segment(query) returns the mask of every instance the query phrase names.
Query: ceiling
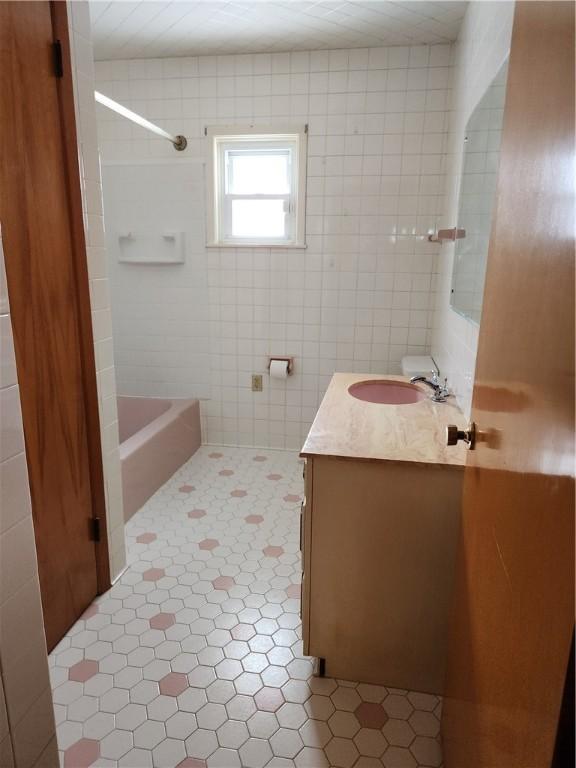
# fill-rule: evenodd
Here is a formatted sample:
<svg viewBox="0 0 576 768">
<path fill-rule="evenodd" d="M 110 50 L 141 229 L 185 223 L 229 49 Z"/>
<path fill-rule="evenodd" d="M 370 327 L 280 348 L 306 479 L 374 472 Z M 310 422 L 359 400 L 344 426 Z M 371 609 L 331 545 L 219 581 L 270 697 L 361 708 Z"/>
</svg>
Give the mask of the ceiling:
<svg viewBox="0 0 576 768">
<path fill-rule="evenodd" d="M 452 0 L 447 2 L 404 0 L 195 0 L 89 0 L 96 60 L 292 51 L 448 42 L 456 38 L 467 3 Z"/>
</svg>

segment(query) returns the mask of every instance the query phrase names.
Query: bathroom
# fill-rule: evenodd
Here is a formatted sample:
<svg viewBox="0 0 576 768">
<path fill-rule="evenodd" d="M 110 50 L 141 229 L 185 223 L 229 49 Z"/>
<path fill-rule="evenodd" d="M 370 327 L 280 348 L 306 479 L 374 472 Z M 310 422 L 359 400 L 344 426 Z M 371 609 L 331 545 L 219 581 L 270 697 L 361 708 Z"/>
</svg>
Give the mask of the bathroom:
<svg viewBox="0 0 576 768">
<path fill-rule="evenodd" d="M 15 162 L 4 164 L 2 189 L 34 188 L 35 197 L 2 196 L 3 239 L 0 500 L 0 766 L 119 766 L 171 768 L 287 766 L 500 768 L 569 765 L 573 639 L 573 240 L 573 132 L 573 6 L 566 2 L 259 1 L 71 2 L 0 3 L 10 66 L 4 69 L 12 106 L 0 115 Z M 41 114 L 35 140 L 23 143 L 16 115 Z M 44 189 L 52 190 L 54 205 L 40 204 Z M 30 104 L 37 77 L 44 90 Z M 557 509 L 553 523 L 540 510 Z"/>
</svg>

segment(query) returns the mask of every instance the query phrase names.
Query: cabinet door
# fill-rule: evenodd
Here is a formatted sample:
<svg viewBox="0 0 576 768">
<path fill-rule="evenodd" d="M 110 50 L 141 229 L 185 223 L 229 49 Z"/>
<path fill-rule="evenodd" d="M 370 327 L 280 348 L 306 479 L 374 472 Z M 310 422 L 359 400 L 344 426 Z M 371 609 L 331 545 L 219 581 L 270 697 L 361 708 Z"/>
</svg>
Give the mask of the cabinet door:
<svg viewBox="0 0 576 768">
<path fill-rule="evenodd" d="M 305 538 L 305 582 L 303 593 L 305 604 L 304 625 L 309 618 L 306 654 L 325 659 L 325 674 L 333 677 L 432 693 L 442 693 L 450 600 L 458 532 L 462 472 L 429 467 L 315 456 L 307 487 Z"/>
<path fill-rule="evenodd" d="M 310 632 L 310 566 L 311 544 L 312 502 L 313 459 L 306 459 L 304 466 L 304 478 L 305 494 L 301 509 L 300 526 L 300 544 L 302 563 L 301 610 L 303 642 L 304 655 L 308 655 Z"/>
</svg>

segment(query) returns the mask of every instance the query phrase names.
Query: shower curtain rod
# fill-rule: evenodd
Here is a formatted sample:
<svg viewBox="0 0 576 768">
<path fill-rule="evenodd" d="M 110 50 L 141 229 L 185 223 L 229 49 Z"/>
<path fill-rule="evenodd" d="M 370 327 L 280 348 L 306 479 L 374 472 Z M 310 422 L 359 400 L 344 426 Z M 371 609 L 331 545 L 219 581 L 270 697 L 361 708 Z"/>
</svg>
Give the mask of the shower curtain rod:
<svg viewBox="0 0 576 768">
<path fill-rule="evenodd" d="M 182 135 L 174 136 L 141 116 L 110 98 L 95 90 L 94 95 L 97 102 L 146 129 L 170 141 L 176 150 L 181 151 L 185 149 L 187 145 L 187 139 Z"/>
</svg>

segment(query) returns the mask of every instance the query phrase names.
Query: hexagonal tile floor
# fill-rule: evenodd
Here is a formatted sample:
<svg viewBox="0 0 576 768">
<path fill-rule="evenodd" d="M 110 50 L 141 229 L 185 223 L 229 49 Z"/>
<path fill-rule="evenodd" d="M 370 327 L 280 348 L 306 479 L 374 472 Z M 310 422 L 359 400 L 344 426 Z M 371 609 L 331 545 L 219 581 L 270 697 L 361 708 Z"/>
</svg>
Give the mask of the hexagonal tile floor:
<svg viewBox="0 0 576 768">
<path fill-rule="evenodd" d="M 439 725 L 440 699 L 434 696 L 312 676 L 312 661 L 302 655 L 298 592 L 300 576 L 299 535 L 299 504 L 302 492 L 302 465 L 295 454 L 281 451 L 202 447 L 129 522 L 126 529 L 130 565 L 114 586 L 88 609 L 49 657 L 63 768 L 111 767 L 126 768 L 217 768 L 281 766 L 350 768 L 440 766 Z"/>
</svg>

